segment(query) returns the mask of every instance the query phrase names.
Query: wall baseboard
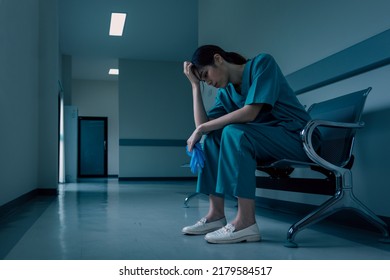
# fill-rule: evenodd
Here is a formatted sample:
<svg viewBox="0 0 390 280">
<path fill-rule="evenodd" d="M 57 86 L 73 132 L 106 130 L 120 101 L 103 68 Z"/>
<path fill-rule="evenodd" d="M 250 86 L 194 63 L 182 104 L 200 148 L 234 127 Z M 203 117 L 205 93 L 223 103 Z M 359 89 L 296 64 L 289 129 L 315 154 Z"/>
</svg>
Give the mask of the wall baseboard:
<svg viewBox="0 0 390 280">
<path fill-rule="evenodd" d="M 46 189 L 38 188 L 40 189 L 35 189 L 27 193 L 22 195 L 15 199 L 5 204 L 0 206 L 0 217 L 6 215 L 22 205 L 33 199 L 38 196 L 57 196 L 58 194 L 58 190 L 56 189 Z"/>
</svg>

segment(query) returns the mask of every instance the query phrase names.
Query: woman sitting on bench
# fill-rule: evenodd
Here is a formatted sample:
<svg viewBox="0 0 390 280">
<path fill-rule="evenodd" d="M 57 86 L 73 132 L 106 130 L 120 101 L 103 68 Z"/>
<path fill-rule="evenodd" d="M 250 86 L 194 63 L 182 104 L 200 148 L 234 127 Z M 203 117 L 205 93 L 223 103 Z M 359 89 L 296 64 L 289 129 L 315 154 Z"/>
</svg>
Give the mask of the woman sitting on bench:
<svg viewBox="0 0 390 280">
<path fill-rule="evenodd" d="M 204 145 L 205 167 L 199 172 L 197 191 L 209 196 L 209 210 L 205 217 L 193 225 L 182 228 L 183 233 L 193 235 L 206 234 L 205 239 L 211 243 L 232 243 L 246 241 L 260 241 L 261 237 L 255 218 L 255 192 L 256 188 L 255 173 L 258 160 L 265 163 L 285 158 L 300 160 L 308 160 L 300 139 L 300 132 L 311 118 L 297 98 L 272 56 L 265 54 L 261 54 L 249 60 L 234 52 L 226 52 L 218 46 L 206 45 L 196 49 L 191 62 L 184 62 L 184 72 L 192 86 L 194 117 L 196 128 L 187 141 L 187 147 L 190 152 L 205 133 Z M 214 107 L 206 113 L 202 99 L 200 85 L 201 80 L 219 89 Z M 224 194 L 229 194 L 238 198 L 238 211 L 234 220 L 227 224 L 224 209 Z"/>
</svg>

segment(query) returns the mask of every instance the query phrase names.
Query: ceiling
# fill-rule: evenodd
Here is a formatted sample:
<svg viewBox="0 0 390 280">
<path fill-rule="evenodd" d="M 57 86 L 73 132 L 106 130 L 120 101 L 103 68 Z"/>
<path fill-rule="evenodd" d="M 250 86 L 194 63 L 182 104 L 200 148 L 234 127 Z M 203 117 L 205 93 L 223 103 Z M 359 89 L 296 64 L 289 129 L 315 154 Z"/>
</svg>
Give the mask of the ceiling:
<svg viewBox="0 0 390 280">
<path fill-rule="evenodd" d="M 62 54 L 72 56 L 72 78 L 83 79 L 113 80 L 117 78 L 108 75 L 109 68 L 117 67 L 119 58 L 138 60 L 183 61 L 190 58 L 197 45 L 198 39 L 198 0 L 59 0 L 60 49 Z M 113 37 L 108 35 L 111 12 L 123 12 L 127 14 L 123 37 Z"/>
</svg>

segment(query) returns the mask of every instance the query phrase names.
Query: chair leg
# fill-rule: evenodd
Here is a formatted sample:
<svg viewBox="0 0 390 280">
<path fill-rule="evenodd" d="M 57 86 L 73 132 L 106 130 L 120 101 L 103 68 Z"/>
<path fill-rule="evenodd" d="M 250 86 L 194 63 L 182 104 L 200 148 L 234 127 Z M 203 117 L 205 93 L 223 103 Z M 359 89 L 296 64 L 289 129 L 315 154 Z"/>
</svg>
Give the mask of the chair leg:
<svg viewBox="0 0 390 280">
<path fill-rule="evenodd" d="M 295 247 L 299 246 L 293 241 L 297 233 L 305 228 L 318 222 L 340 210 L 347 209 L 353 210 L 357 212 L 375 226 L 380 229 L 384 237 L 379 241 L 386 243 L 390 243 L 388 227 L 386 223 L 382 220 L 374 213 L 362 203 L 354 196 L 352 191 L 352 187 L 348 188 L 342 189 L 336 193 L 336 195 L 327 201 L 321 206 L 319 208 L 291 226 L 287 234 L 287 241 L 285 245 L 287 247 Z"/>
<path fill-rule="evenodd" d="M 290 248 L 298 247 L 297 243 L 293 242 L 297 233 L 310 225 L 312 225 L 322 220 L 336 212 L 341 208 L 344 195 L 343 191 L 338 191 L 333 197 L 328 200 L 318 208 L 294 224 L 290 227 L 287 233 L 287 241 L 285 244 L 286 247 L 292 247 Z"/>
<path fill-rule="evenodd" d="M 349 190 L 349 196 L 351 197 L 350 204 L 351 202 L 350 209 L 355 211 L 359 214 L 374 226 L 378 228 L 381 232 L 383 236 L 379 241 L 383 242 L 384 243 L 390 243 L 389 233 L 389 229 L 387 224 L 381 219 L 372 211 L 355 197 L 352 191 L 353 190 Z"/>
</svg>

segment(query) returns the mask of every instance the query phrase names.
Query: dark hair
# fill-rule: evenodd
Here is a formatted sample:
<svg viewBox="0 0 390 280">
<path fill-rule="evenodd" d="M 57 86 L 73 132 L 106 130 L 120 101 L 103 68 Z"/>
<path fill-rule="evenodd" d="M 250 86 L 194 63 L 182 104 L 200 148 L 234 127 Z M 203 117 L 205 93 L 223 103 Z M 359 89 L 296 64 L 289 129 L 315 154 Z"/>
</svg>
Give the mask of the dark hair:
<svg viewBox="0 0 390 280">
<path fill-rule="evenodd" d="M 227 52 L 225 51 L 221 48 L 217 46 L 213 45 L 205 45 L 200 47 L 194 52 L 191 63 L 197 68 L 198 68 L 209 65 L 213 65 L 214 63 L 214 55 L 217 54 L 221 55 L 222 58 L 228 62 L 231 63 L 239 65 L 245 64 L 248 61 L 244 57 L 237 53 L 233 52 Z"/>
</svg>

